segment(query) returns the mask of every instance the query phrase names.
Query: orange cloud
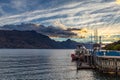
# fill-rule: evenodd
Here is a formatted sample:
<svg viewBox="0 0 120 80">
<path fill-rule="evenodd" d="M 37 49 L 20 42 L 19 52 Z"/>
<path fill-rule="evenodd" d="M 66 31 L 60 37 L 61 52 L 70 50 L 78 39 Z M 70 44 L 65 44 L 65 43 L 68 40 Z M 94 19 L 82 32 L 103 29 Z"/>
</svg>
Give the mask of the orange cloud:
<svg viewBox="0 0 120 80">
<path fill-rule="evenodd" d="M 73 30 L 71 31 L 74 33 L 76 33 L 78 37 L 83 38 L 84 38 L 88 35 L 89 31 L 87 28 L 81 28 L 83 29 Z"/>
<path fill-rule="evenodd" d="M 116 3 L 119 4 L 120 4 L 120 0 L 116 0 Z"/>
</svg>

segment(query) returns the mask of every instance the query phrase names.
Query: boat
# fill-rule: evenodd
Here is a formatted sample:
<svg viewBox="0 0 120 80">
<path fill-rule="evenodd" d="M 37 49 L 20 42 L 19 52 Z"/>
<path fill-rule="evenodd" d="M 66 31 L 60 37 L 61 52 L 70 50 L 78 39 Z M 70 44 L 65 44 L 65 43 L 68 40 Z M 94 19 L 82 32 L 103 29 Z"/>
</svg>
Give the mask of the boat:
<svg viewBox="0 0 120 80">
<path fill-rule="evenodd" d="M 78 58 L 73 52 L 71 55 L 72 61 L 76 61 Z"/>
<path fill-rule="evenodd" d="M 72 61 L 74 61 L 80 59 L 82 61 L 84 59 L 84 55 L 89 53 L 87 49 L 86 50 L 85 46 L 81 45 L 77 45 L 77 48 L 75 49 L 75 53 L 72 53 L 71 55 Z"/>
</svg>

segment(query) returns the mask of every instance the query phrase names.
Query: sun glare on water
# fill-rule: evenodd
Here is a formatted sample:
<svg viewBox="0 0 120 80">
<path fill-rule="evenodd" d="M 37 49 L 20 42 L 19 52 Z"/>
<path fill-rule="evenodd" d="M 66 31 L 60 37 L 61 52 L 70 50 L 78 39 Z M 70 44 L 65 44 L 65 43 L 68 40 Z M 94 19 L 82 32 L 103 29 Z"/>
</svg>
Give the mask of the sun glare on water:
<svg viewBox="0 0 120 80">
<path fill-rule="evenodd" d="M 116 0 L 116 3 L 119 4 L 120 4 L 120 0 Z"/>
</svg>

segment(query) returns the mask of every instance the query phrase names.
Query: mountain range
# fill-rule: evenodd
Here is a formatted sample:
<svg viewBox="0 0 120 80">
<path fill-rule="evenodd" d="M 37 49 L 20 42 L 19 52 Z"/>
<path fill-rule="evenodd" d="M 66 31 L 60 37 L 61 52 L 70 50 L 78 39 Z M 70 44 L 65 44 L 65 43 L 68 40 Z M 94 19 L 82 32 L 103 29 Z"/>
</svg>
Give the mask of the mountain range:
<svg viewBox="0 0 120 80">
<path fill-rule="evenodd" d="M 55 36 L 60 37 L 69 37 L 76 36 L 75 32 L 74 34 L 70 29 L 63 29 L 62 27 L 58 26 L 59 27 L 51 26 L 46 26 L 38 24 L 30 23 L 21 23 L 23 24 L 14 25 L 10 24 L 12 25 L 8 25 L 0 26 L 0 30 L 15 30 L 24 31 L 29 30 L 33 30 L 37 32 L 45 35 L 50 36 L 57 37 Z"/>
<path fill-rule="evenodd" d="M 69 39 L 65 41 L 59 42 L 61 41 L 56 41 L 48 37 L 51 36 L 58 36 L 67 37 L 72 36 L 77 34 L 72 33 L 70 29 L 65 30 L 60 27 L 48 26 L 47 27 L 43 25 L 41 25 L 30 23 L 21 23 L 23 24 L 15 25 L 8 25 L 0 26 L 0 48 L 32 48 L 49 49 L 72 49 L 76 48 L 76 45 L 81 44 L 83 45 L 83 43 L 81 43 L 74 41 L 70 39 Z M 88 48 L 90 48 L 90 43 L 84 43 L 84 45 Z"/>
<path fill-rule="evenodd" d="M 31 48 L 35 49 L 33 48 L 46 49 L 73 49 L 77 47 L 75 46 L 79 44 L 83 44 L 84 43 L 79 43 L 71 40 L 69 39 L 65 41 L 63 41 L 61 42 L 50 39 L 49 37 L 44 35 L 40 33 L 36 33 L 38 32 L 31 30 L 33 31 L 26 31 L 10 30 L 0 30 L 0 48 Z M 84 45 L 87 47 L 89 47 L 89 45 L 87 44 Z"/>
</svg>

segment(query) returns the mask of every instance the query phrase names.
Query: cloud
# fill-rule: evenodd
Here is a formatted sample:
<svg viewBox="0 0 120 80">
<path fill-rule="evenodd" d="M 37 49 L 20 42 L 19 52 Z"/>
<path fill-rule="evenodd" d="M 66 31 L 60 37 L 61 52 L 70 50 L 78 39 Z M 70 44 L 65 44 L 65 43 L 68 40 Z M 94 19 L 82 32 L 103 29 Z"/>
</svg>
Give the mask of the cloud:
<svg viewBox="0 0 120 80">
<path fill-rule="evenodd" d="M 51 37 L 63 37 L 61 38 L 65 37 L 63 38 L 74 37 L 78 35 L 74 33 L 73 32 L 61 29 L 56 27 L 50 26 L 46 27 L 42 27 L 37 31 L 39 32 L 47 35 Z"/>
<path fill-rule="evenodd" d="M 48 36 L 51 37 L 63 37 L 61 38 L 65 37 L 64 38 L 70 37 L 74 37 L 78 35 L 77 34 L 67 30 L 65 30 L 62 28 L 57 27 L 49 26 L 46 27 L 46 26 L 34 24 L 30 23 L 26 24 L 23 23 L 19 25 L 5 25 L 0 27 L 0 29 L 5 30 L 23 30 L 21 31 L 28 30 L 34 30 L 38 32 Z"/>
<path fill-rule="evenodd" d="M 105 17 L 103 16 L 111 15 L 114 17 L 114 16 L 118 17 L 120 12 L 119 6 L 115 5 L 115 2 L 101 3 L 97 3 L 101 1 L 95 2 L 93 1 L 95 0 L 91 0 L 94 2 L 86 1 L 82 1 L 77 3 L 64 5 L 64 6 L 48 9 L 42 10 L 37 10 L 26 12 L 21 14 L 13 15 L 5 17 L 1 17 L 0 19 L 1 25 L 7 24 L 11 24 L 23 22 L 28 22 L 36 20 L 38 20 L 38 22 L 41 22 L 45 24 L 45 22 L 50 22 L 48 23 L 55 22 L 57 20 L 61 20 L 59 21 L 66 25 L 73 25 L 75 24 L 76 26 L 81 25 L 88 25 L 92 26 L 94 23 L 94 26 L 95 24 L 96 26 L 95 22 L 98 23 L 103 22 Z M 13 2 L 14 4 L 16 3 L 16 6 L 19 8 L 21 8 L 21 3 L 24 3 L 23 6 L 25 3 L 26 2 L 22 2 L 16 1 L 18 2 Z M 101 25 L 102 24 L 97 24 L 97 25 Z M 93 7 L 96 6 L 96 8 Z M 114 23 L 114 18 L 113 20 Z M 17 5 L 18 3 L 18 7 Z M 111 16 L 107 16 L 109 17 Z M 107 22 L 109 22 L 108 20 Z"/>
<path fill-rule="evenodd" d="M 27 0 L 11 0 L 11 7 L 17 10 L 22 11 L 27 10 Z"/>
<path fill-rule="evenodd" d="M 55 24 L 53 25 L 64 30 L 68 29 L 67 28 L 67 26 L 63 25 L 61 22 L 57 21 L 56 21 L 52 24 Z"/>
<path fill-rule="evenodd" d="M 1 8 L 1 5 L 0 7 L 0 16 L 5 15 L 5 11 Z"/>
<path fill-rule="evenodd" d="M 116 3 L 119 4 L 120 4 L 120 0 L 116 0 Z"/>
<path fill-rule="evenodd" d="M 119 34 L 120 30 L 120 25 L 119 27 L 120 21 L 120 5 L 117 5 L 115 1 L 116 0 L 50 0 L 35 0 L 32 4 L 30 0 L 12 0 L 9 2 L 3 3 L 1 1 L 0 13 L 5 16 L 0 16 L 0 25 L 12 24 L 16 24 L 24 22 L 25 23 L 31 22 L 36 23 L 38 23 L 49 26 L 49 27 L 46 27 L 43 30 L 45 34 L 45 30 L 47 35 L 51 33 L 49 31 L 46 30 L 50 29 L 50 28 L 52 29 L 51 32 L 55 30 L 57 31 L 56 33 L 57 35 L 54 34 L 55 37 L 56 36 L 59 34 L 61 36 L 63 36 L 62 33 L 67 34 L 71 35 L 69 36 L 80 33 L 81 30 L 87 28 L 87 33 L 83 33 L 88 36 L 89 29 L 93 29 L 98 28 L 101 34 L 108 34 L 106 33 L 115 34 L 115 33 Z M 6 7 L 10 7 L 10 11 L 8 8 L 6 11 Z M 3 14 L 8 14 L 8 10 L 10 14 L 9 15 L 5 15 Z M 51 25 L 56 27 L 51 27 L 50 26 Z M 71 28 L 71 30 L 69 29 L 68 31 L 68 28 Z M 79 35 L 80 36 L 82 34 L 79 34 Z M 54 36 L 53 35 L 49 35 L 52 36 Z M 4 2 L 5 2 L 5 0 L 3 1 Z M 6 0 L 7 1 L 9 0 Z M 73 29 L 75 30 L 72 30 Z M 113 30 L 115 31 L 112 31 Z"/>
</svg>

